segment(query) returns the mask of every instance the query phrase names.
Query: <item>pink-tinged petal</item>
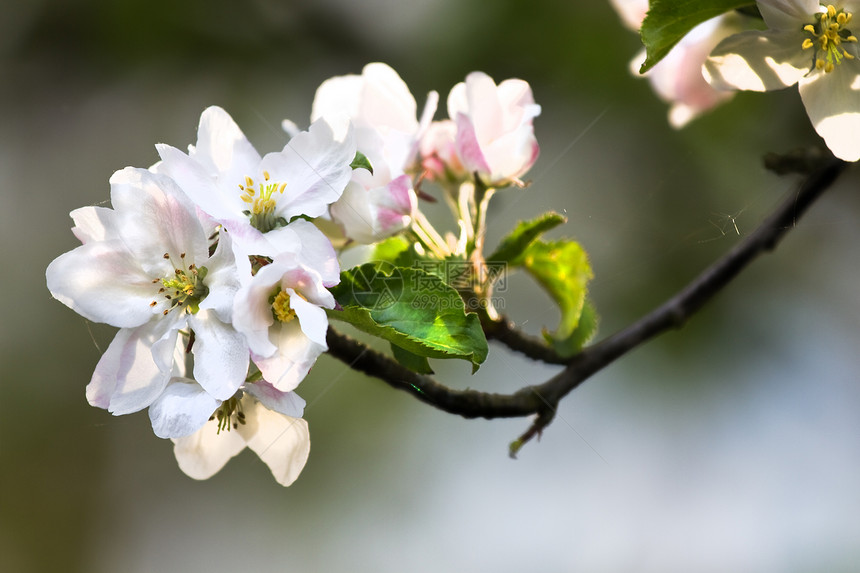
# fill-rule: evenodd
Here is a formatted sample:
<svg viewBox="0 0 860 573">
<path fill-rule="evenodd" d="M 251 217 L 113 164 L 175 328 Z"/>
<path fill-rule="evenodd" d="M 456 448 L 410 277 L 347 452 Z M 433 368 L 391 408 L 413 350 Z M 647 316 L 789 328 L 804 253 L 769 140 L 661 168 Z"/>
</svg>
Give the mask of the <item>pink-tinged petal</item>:
<svg viewBox="0 0 860 573">
<path fill-rule="evenodd" d="M 153 354 L 153 345 L 163 335 L 152 324 L 134 329 L 120 329 L 97 365 L 91 381 L 87 388 L 87 400 L 94 406 L 105 408 L 115 415 L 122 415 L 137 411 L 147 407 L 161 394 L 170 378 L 171 371 L 160 368 Z M 172 335 L 172 342 L 175 346 L 175 331 Z M 171 332 L 166 337 L 171 338 Z"/>
<path fill-rule="evenodd" d="M 244 389 L 247 393 L 256 398 L 267 408 L 275 411 L 287 416 L 296 417 L 302 417 L 306 402 L 294 392 L 282 392 L 278 390 L 272 385 L 264 380 L 258 382 L 245 385 Z"/>
<path fill-rule="evenodd" d="M 610 2 L 626 27 L 633 31 L 639 30 L 649 8 L 648 0 L 610 0 Z"/>
<path fill-rule="evenodd" d="M 182 264 L 200 263 L 208 257 L 207 238 L 197 217 L 194 206 L 169 177 L 156 174 L 144 169 L 127 168 L 115 173 L 111 178 L 111 199 L 116 211 L 116 223 L 127 248 L 141 263 L 143 269 L 158 279 L 173 274 L 175 268 L 180 268 Z M 180 259 L 180 254 L 187 254 L 184 263 Z M 163 258 L 166 252 L 171 259 Z"/>
<path fill-rule="evenodd" d="M 79 314 L 90 320 L 122 328 L 135 327 L 147 322 L 154 314 L 151 305 L 157 293 L 150 276 L 146 275 L 121 242 L 115 240 L 107 242 L 90 242 L 62 255 L 50 263 L 46 271 L 47 286 L 55 298 Z"/>
<path fill-rule="evenodd" d="M 112 209 L 94 206 L 89 206 L 74 210 L 70 214 L 75 224 L 72 230 L 73 234 L 83 243 L 94 241 L 103 241 L 110 237 L 115 237 L 114 212 Z"/>
<path fill-rule="evenodd" d="M 852 162 L 860 160 L 860 64 L 860 60 L 845 60 L 830 73 L 816 72 L 801 80 L 799 86 L 799 91 L 808 115 L 814 127 L 834 155 L 843 160 Z"/>
<path fill-rule="evenodd" d="M 804 25 L 815 21 L 814 15 L 820 11 L 820 0 L 757 0 L 758 8 L 769 28 L 775 30 L 791 30 L 802 29 Z"/>
<path fill-rule="evenodd" d="M 271 328 L 270 336 L 277 349 L 274 355 L 266 357 L 252 355 L 254 362 L 260 370 L 265 380 L 269 381 L 276 389 L 286 392 L 294 390 L 307 374 L 319 356 L 327 348 L 314 342 L 304 333 L 298 319 L 287 323 L 278 323 Z"/>
<path fill-rule="evenodd" d="M 308 130 L 291 139 L 282 152 L 269 154 L 264 157 L 259 169 L 268 171 L 273 180 L 287 185 L 283 195 L 278 197 L 275 213 L 288 221 L 298 215 L 317 217 L 325 213 L 329 205 L 340 197 L 351 176 L 352 170 L 350 165 L 355 156 L 356 148 L 350 129 L 340 141 L 335 138 L 332 128 L 324 118 L 313 123 Z"/>
<path fill-rule="evenodd" d="M 470 173 L 475 172 L 487 174 L 491 172 L 483 153 L 472 122 L 469 117 L 460 112 L 456 117 L 457 132 L 456 145 L 455 143 L 458 156 L 465 169 Z"/>
<path fill-rule="evenodd" d="M 763 32 L 753 31 L 745 32 L 728 37 L 717 46 L 705 62 L 702 72 L 706 80 L 717 89 L 735 89 L 757 91 L 766 91 L 782 89 L 798 82 L 800 78 L 807 74 L 812 66 L 814 54 L 811 50 L 802 50 L 801 45 L 806 36 L 802 29 L 794 31 L 769 31 Z"/>
<path fill-rule="evenodd" d="M 191 379 L 173 378 L 164 391 L 149 407 L 149 414 L 154 432 L 159 438 L 179 438 L 189 436 L 202 428 L 216 409 L 220 406 L 221 402 L 210 395 Z"/>
<path fill-rule="evenodd" d="M 276 352 L 276 347 L 269 339 L 269 331 L 275 321 L 272 311 L 272 303 L 268 300 L 283 276 L 283 270 L 272 264 L 263 267 L 237 292 L 234 303 L 233 322 L 233 327 L 245 336 L 251 351 L 258 355 L 269 356 Z"/>
<path fill-rule="evenodd" d="M 230 325 L 219 321 L 214 312 L 202 310 L 196 314 L 189 317 L 189 323 L 195 334 L 195 341 L 192 350 L 194 357 L 194 377 L 203 388 L 214 397 L 225 401 L 235 393 L 245 380 L 250 359 L 248 345 L 244 336 Z"/>
<path fill-rule="evenodd" d="M 199 480 L 208 479 L 223 468 L 230 459 L 240 453 L 246 446 L 246 440 L 238 431 L 233 430 L 217 432 L 217 419 L 206 423 L 200 430 L 190 436 L 174 440 L 174 454 L 181 470 L 191 478 Z"/>
<path fill-rule="evenodd" d="M 310 440 L 307 422 L 303 419 L 286 416 L 267 409 L 260 403 L 256 402 L 245 410 L 247 423 L 237 430 L 246 438 L 248 447 L 253 450 L 270 469 L 277 482 L 284 486 L 288 486 L 296 480 L 307 462 L 310 450 Z"/>
<path fill-rule="evenodd" d="M 300 296 L 296 296 L 291 288 L 286 290 L 290 296 L 290 306 L 296 313 L 299 322 L 304 333 L 314 342 L 327 349 L 326 334 L 328 327 L 328 322 L 326 313 L 322 308 L 305 300 Z"/>
</svg>

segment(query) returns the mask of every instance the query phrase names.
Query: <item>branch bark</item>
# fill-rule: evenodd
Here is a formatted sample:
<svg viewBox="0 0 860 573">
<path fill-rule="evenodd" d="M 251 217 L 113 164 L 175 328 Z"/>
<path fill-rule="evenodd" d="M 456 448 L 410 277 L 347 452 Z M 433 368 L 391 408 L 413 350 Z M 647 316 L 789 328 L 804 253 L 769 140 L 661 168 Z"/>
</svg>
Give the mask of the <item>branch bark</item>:
<svg viewBox="0 0 860 573">
<path fill-rule="evenodd" d="M 554 364 L 564 364 L 565 368 L 543 384 L 525 387 L 511 394 L 500 394 L 448 388 L 431 377 L 414 373 L 391 358 L 329 328 L 327 339 L 330 353 L 353 368 L 384 381 L 394 388 L 408 392 L 420 400 L 444 411 L 470 418 L 493 418 L 538 415 L 531 427 L 510 446 L 512 455 L 551 422 L 559 401 L 592 375 L 636 347 L 667 330 L 679 328 L 709 300 L 719 292 L 758 256 L 773 249 L 821 194 L 828 189 L 849 164 L 833 158 L 811 174 L 751 234 L 704 271 L 673 297 L 631 325 L 568 359 L 563 358 L 536 338 L 519 332 L 506 321 L 483 321 L 487 335 L 532 358 Z"/>
</svg>

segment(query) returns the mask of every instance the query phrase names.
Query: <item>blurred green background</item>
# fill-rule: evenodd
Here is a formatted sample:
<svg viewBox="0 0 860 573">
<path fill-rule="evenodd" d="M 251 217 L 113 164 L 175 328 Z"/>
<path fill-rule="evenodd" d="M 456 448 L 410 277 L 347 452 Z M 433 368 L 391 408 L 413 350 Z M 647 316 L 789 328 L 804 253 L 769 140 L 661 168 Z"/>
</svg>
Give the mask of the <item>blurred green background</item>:
<svg viewBox="0 0 860 573">
<path fill-rule="evenodd" d="M 759 261 L 682 329 L 650 343 L 600 373 L 566 399 L 541 441 L 528 444 L 515 461 L 507 458 L 506 445 L 528 427 L 529 420 L 470 421 L 444 414 L 324 356 L 301 387 L 313 440 L 310 462 L 294 486 L 281 489 L 253 453 L 244 452 L 209 482 L 193 482 L 178 470 L 170 443 L 154 437 L 145 412 L 117 418 L 87 405 L 83 391 L 113 329 L 88 323 L 49 296 L 43 270 L 53 258 L 77 245 L 67 213 L 83 205 L 106 204 L 112 171 L 156 162 L 156 141 L 182 147 L 193 141 L 200 111 L 214 103 L 227 109 L 261 151 L 283 146 L 282 118 L 306 126 L 315 87 L 329 76 L 359 72 L 368 61 L 386 61 L 403 76 L 421 106 L 429 89 L 446 92 L 472 70 L 529 80 L 544 111 L 535 124 L 542 151 L 527 190 L 501 193 L 491 213 L 490 246 L 519 220 L 554 208 L 571 219 L 562 232 L 586 246 L 596 274 L 591 293 L 602 316 L 601 337 L 625 325 L 669 296 L 752 229 L 796 182 L 763 170 L 760 155 L 817 142 L 794 89 L 768 95 L 745 94 L 678 133 L 646 81 L 629 76 L 627 64 L 640 47 L 606 2 L 424 0 L 420 2 L 326 0 L 300 1 L 31 0 L 6 3 L 0 25 L 0 235 L 2 247 L 2 324 L 0 338 L 0 570 L 9 572 L 328 571 L 848 572 L 860 562 L 860 322 L 857 172 L 851 172 L 811 210 L 774 254 Z M 493 345 L 488 363 L 473 377 L 465 364 L 435 363 L 440 378 L 453 386 L 508 392 L 557 372 Z M 522 276 L 509 281 L 504 310 L 530 333 L 555 325 L 559 315 L 547 297 Z"/>
</svg>

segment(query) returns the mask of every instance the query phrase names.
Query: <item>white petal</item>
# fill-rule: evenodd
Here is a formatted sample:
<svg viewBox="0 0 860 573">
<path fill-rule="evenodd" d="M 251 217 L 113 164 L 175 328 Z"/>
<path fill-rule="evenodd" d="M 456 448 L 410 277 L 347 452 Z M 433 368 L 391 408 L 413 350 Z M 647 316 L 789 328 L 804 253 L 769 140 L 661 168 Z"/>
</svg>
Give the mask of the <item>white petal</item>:
<svg viewBox="0 0 860 573">
<path fill-rule="evenodd" d="M 245 380 L 250 358 L 248 346 L 245 337 L 231 326 L 220 321 L 213 311 L 202 310 L 189 318 L 189 323 L 195 334 L 195 341 L 192 350 L 194 357 L 194 377 L 203 388 L 214 397 L 225 401 L 235 393 Z"/>
<path fill-rule="evenodd" d="M 138 263 L 119 241 L 90 242 L 62 255 L 50 263 L 46 272 L 47 287 L 55 298 L 89 320 L 105 323 L 122 328 L 139 326 L 152 318 L 154 313 L 150 305 L 156 295 L 157 288 L 153 287 L 152 278 L 143 272 Z"/>
<path fill-rule="evenodd" d="M 260 156 L 230 115 L 220 107 L 212 106 L 202 112 L 198 129 L 198 138 L 191 157 L 202 164 L 213 175 L 232 174 L 238 177 L 237 181 L 241 181 L 244 176 L 251 174 L 244 172 L 250 167 L 256 166 L 260 161 Z"/>
<path fill-rule="evenodd" d="M 93 206 L 89 206 L 74 210 L 70 214 L 75 224 L 72 230 L 73 234 L 83 243 L 94 241 L 105 241 L 109 236 L 115 238 L 114 211 L 108 208 Z"/>
<path fill-rule="evenodd" d="M 321 353 L 325 351 L 326 347 L 314 342 L 304 333 L 298 320 L 294 320 L 288 323 L 276 323 L 270 331 L 270 336 L 276 347 L 276 351 L 273 355 L 266 357 L 254 355 L 254 361 L 262 373 L 265 380 L 269 381 L 278 390 L 286 392 L 295 389 L 307 374 Z"/>
<path fill-rule="evenodd" d="M 269 330 L 275 321 L 272 311 L 272 307 L 269 297 L 283 276 L 283 270 L 273 263 L 263 267 L 238 291 L 234 302 L 233 321 L 234 328 L 245 336 L 251 351 L 258 355 L 267 356 L 271 355 L 276 351 L 276 347 L 269 339 Z"/>
<path fill-rule="evenodd" d="M 288 486 L 296 480 L 307 462 L 310 450 L 310 440 L 307 422 L 303 419 L 286 416 L 267 409 L 257 401 L 245 409 L 247 423 L 238 430 L 246 438 L 248 445 L 270 469 L 277 482 L 284 486 Z"/>
<path fill-rule="evenodd" d="M 812 68 L 814 54 L 812 50 L 802 50 L 801 45 L 806 36 L 802 29 L 783 32 L 766 32 L 748 31 L 728 37 L 717 46 L 703 65 L 703 74 L 706 80 L 717 89 L 735 89 L 757 91 L 766 91 L 780 89 L 793 85 Z"/>
<path fill-rule="evenodd" d="M 199 306 L 200 310 L 211 309 L 216 312 L 220 320 L 228 323 L 232 321 L 232 314 L 235 295 L 240 286 L 231 237 L 228 232 L 224 231 L 219 234 L 218 246 L 212 257 L 207 260 L 203 265 L 197 265 L 207 267 L 207 273 L 204 282 L 208 289 L 208 293 Z"/>
<path fill-rule="evenodd" d="M 225 185 L 218 185 L 218 174 L 213 174 L 196 161 L 174 147 L 157 143 L 156 148 L 162 160 L 161 170 L 174 179 L 186 195 L 205 212 L 220 222 L 236 221 L 242 218 L 248 219 L 240 212 L 245 208 L 238 187 L 227 189 Z M 244 180 L 242 176 L 235 185 Z"/>
<path fill-rule="evenodd" d="M 87 388 L 87 399 L 94 406 L 105 408 L 115 415 L 122 415 L 137 411 L 147 407 L 162 393 L 171 375 L 171 370 L 160 368 L 159 363 L 168 360 L 163 356 L 153 357 L 153 346 L 163 335 L 152 324 L 134 329 L 120 329 L 97 365 L 91 381 Z M 168 343 L 175 345 L 175 332 L 167 332 Z"/>
<path fill-rule="evenodd" d="M 291 139 L 282 152 L 269 154 L 263 158 L 259 168 L 269 171 L 274 180 L 288 183 L 284 196 L 277 198 L 276 214 L 289 220 L 298 215 L 317 217 L 326 212 L 329 204 L 339 199 L 352 173 L 351 163 L 357 150 L 350 130 L 341 142 L 336 140 L 332 128 L 324 118 L 313 123 L 307 132 L 303 132 Z"/>
<path fill-rule="evenodd" d="M 202 428 L 192 435 L 184 438 L 174 439 L 174 454 L 181 470 L 191 478 L 200 480 L 207 479 L 216 473 L 233 457 L 242 451 L 246 446 L 246 439 L 237 431 L 232 429 L 228 431 L 217 432 L 217 419 L 206 423 Z"/>
<path fill-rule="evenodd" d="M 290 296 L 290 306 L 296 313 L 298 320 L 301 325 L 303 332 L 314 342 L 326 348 L 326 334 L 328 326 L 327 316 L 323 308 L 305 300 L 300 296 L 294 296 L 290 289 L 286 289 Z"/>
<path fill-rule="evenodd" d="M 249 394 L 255 397 L 267 408 L 288 416 L 297 417 L 302 417 L 306 401 L 299 396 L 294 392 L 282 392 L 278 390 L 272 385 L 264 380 L 258 382 L 244 385 L 244 390 Z"/>
<path fill-rule="evenodd" d="M 799 85 L 799 91 L 813 126 L 836 157 L 851 162 L 860 160 L 860 60 L 845 60 L 830 73 L 817 72 L 802 80 Z"/>
<path fill-rule="evenodd" d="M 820 10 L 820 0 L 757 0 L 758 7 L 769 28 L 776 30 L 783 30 L 802 29 L 805 24 L 814 22 L 814 14 Z"/>
<path fill-rule="evenodd" d="M 111 178 L 111 200 L 116 212 L 116 223 L 127 248 L 139 261 L 145 272 L 152 274 L 155 279 L 169 275 L 184 262 L 179 260 L 182 253 L 186 254 L 184 264 L 199 263 L 208 257 L 207 237 L 197 216 L 194 206 L 182 192 L 173 180 L 166 176 L 153 173 L 145 169 L 127 168 L 115 173 Z M 163 257 L 166 252 L 172 259 L 168 260 Z"/>
<path fill-rule="evenodd" d="M 177 438 L 189 436 L 203 427 L 216 409 L 220 406 L 221 402 L 210 395 L 191 379 L 173 378 L 164 391 L 152 404 L 149 408 L 149 414 L 154 432 L 159 438 Z"/>
</svg>

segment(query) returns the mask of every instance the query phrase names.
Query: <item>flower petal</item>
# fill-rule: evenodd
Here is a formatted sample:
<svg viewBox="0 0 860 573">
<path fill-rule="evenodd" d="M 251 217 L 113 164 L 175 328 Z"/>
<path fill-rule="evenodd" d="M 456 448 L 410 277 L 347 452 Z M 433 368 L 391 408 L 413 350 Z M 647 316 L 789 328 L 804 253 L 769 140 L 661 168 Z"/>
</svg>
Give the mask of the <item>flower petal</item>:
<svg viewBox="0 0 860 573">
<path fill-rule="evenodd" d="M 230 325 L 219 320 L 213 311 L 202 310 L 196 314 L 189 317 L 189 323 L 195 334 L 195 342 L 192 350 L 194 357 L 194 377 L 207 392 L 216 398 L 223 400 L 230 398 L 235 393 L 245 380 L 250 359 L 248 345 L 244 336 Z"/>
<path fill-rule="evenodd" d="M 253 359 L 263 375 L 264 379 L 270 382 L 276 389 L 286 392 L 295 389 L 307 374 L 317 359 L 327 348 L 311 340 L 303 331 L 298 319 L 287 323 L 276 323 L 269 332 L 270 337 L 276 348 L 275 353 L 269 356 L 252 355 Z"/>
<path fill-rule="evenodd" d="M 284 486 L 288 486 L 296 480 L 307 462 L 310 450 L 310 440 L 307 422 L 303 419 L 286 416 L 267 409 L 257 401 L 253 405 L 245 407 L 246 424 L 239 427 L 238 432 L 245 436 L 248 445 L 270 469 L 277 482 Z"/>
<path fill-rule="evenodd" d="M 288 416 L 297 417 L 302 417 L 306 401 L 299 396 L 294 392 L 281 392 L 268 382 L 264 380 L 245 385 L 244 390 L 249 394 L 255 397 L 267 408 Z"/>
<path fill-rule="evenodd" d="M 242 451 L 246 446 L 246 440 L 239 432 L 234 430 L 218 432 L 217 427 L 218 422 L 214 420 L 206 423 L 200 430 L 190 436 L 174 440 L 174 454 L 181 470 L 191 478 L 200 480 L 207 479 L 219 471 L 233 457 Z"/>
<path fill-rule="evenodd" d="M 171 330 L 165 335 L 161 334 L 151 323 L 142 327 L 131 329 L 121 329 L 114 338 L 97 365 L 91 381 L 86 390 L 87 398 L 91 405 L 107 409 L 116 416 L 138 411 L 149 406 L 163 391 L 171 375 L 170 369 L 161 369 L 160 364 L 171 359 L 160 355 L 166 346 L 162 345 L 153 348 L 154 344 L 165 336 L 168 344 L 175 346 L 176 332 Z M 160 354 L 157 359 L 153 354 L 153 350 Z"/>
<path fill-rule="evenodd" d="M 757 5 L 762 16 L 770 29 L 777 30 L 792 30 L 801 29 L 805 24 L 814 22 L 814 16 L 820 9 L 820 0 L 758 0 Z"/>
<path fill-rule="evenodd" d="M 202 428 L 222 402 L 214 398 L 192 380 L 180 378 L 173 378 L 164 391 L 149 407 L 149 414 L 154 432 L 159 438 L 177 438 L 189 436 Z"/>
<path fill-rule="evenodd" d="M 801 46 L 806 35 L 800 28 L 791 31 L 748 31 L 728 37 L 717 46 L 705 62 L 702 72 L 706 80 L 717 89 L 735 89 L 757 91 L 766 91 L 780 89 L 793 85 L 811 69 L 814 55 L 810 50 L 803 50 Z"/>
<path fill-rule="evenodd" d="M 799 91 L 809 117 L 814 127 L 836 157 L 851 162 L 860 160 L 860 60 L 845 60 L 830 73 L 818 72 L 800 80 Z"/>
<path fill-rule="evenodd" d="M 278 199 L 275 213 L 288 221 L 298 215 L 317 217 L 326 212 L 329 204 L 339 199 L 352 173 L 351 163 L 354 158 L 356 150 L 350 127 L 341 141 L 336 140 L 332 128 L 324 118 L 313 123 L 307 132 L 303 132 L 292 138 L 281 153 L 270 153 L 263 158 L 259 169 L 269 171 L 273 180 L 287 183 L 285 194 Z"/>
</svg>

